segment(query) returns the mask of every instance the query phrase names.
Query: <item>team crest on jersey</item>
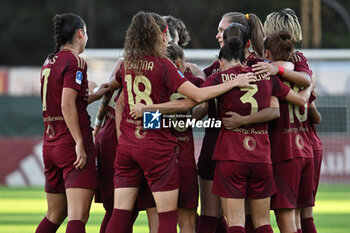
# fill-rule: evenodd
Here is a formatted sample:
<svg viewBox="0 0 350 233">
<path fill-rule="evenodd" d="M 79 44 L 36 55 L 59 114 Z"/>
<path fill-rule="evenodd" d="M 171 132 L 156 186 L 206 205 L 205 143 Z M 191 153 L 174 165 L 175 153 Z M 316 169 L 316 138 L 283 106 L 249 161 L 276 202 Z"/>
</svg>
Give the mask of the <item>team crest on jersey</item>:
<svg viewBox="0 0 350 233">
<path fill-rule="evenodd" d="M 82 83 L 83 75 L 81 71 L 77 71 L 76 76 L 76 80 L 75 80 L 77 84 L 81 84 Z"/>
<path fill-rule="evenodd" d="M 183 78 L 185 77 L 179 69 L 178 71 L 179 75 Z"/>
</svg>

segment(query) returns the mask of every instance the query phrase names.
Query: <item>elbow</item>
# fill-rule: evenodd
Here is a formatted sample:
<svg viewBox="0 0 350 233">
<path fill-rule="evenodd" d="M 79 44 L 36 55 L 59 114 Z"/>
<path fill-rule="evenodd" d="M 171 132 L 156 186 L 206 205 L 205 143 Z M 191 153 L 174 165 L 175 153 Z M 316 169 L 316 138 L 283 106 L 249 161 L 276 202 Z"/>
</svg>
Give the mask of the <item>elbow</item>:
<svg viewBox="0 0 350 233">
<path fill-rule="evenodd" d="M 274 108 L 272 109 L 271 120 L 272 120 L 276 119 L 280 117 L 280 112 L 279 108 Z"/>
<path fill-rule="evenodd" d="M 63 115 L 65 115 L 69 114 L 69 113 L 73 107 L 72 104 L 68 103 L 64 103 L 64 101 L 61 105 L 61 110 Z"/>
</svg>

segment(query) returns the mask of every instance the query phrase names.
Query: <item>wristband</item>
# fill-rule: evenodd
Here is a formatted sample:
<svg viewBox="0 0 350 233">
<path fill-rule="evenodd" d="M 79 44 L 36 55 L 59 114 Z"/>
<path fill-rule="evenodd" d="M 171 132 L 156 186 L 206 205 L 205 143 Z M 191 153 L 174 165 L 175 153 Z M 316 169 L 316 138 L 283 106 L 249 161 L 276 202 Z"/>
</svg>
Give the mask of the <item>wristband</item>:
<svg viewBox="0 0 350 233">
<path fill-rule="evenodd" d="M 95 120 L 95 125 L 97 126 L 101 126 L 102 125 L 102 121 L 97 118 Z"/>
<path fill-rule="evenodd" d="M 279 75 L 283 76 L 284 74 L 284 67 L 282 66 L 278 66 L 279 71 L 278 72 Z"/>
</svg>

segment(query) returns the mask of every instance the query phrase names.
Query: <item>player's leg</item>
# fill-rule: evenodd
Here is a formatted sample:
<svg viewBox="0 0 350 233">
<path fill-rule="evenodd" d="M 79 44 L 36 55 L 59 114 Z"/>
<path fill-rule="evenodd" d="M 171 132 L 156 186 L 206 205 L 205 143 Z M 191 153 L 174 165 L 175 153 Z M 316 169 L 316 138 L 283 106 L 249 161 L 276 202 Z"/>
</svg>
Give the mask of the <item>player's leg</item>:
<svg viewBox="0 0 350 233">
<path fill-rule="evenodd" d="M 158 215 L 157 208 L 155 207 L 151 208 L 147 208 L 146 210 L 148 222 L 149 229 L 149 233 L 157 233 L 158 231 L 159 226 Z"/>
<path fill-rule="evenodd" d="M 279 210 L 275 210 L 276 221 L 281 233 L 286 233 L 297 232 L 297 230 L 295 220 L 295 209 L 277 209 Z"/>
<path fill-rule="evenodd" d="M 88 220 L 90 208 L 93 196 L 95 191 L 94 189 L 76 188 L 68 188 L 66 190 L 68 211 L 68 222 L 66 232 L 69 233 L 85 233 L 85 225 Z"/>
<path fill-rule="evenodd" d="M 228 225 L 229 227 L 228 231 L 229 233 L 238 232 L 245 232 L 244 229 L 245 221 L 244 204 L 245 200 L 244 198 L 240 199 L 230 198 L 225 198 L 221 197 L 221 200 L 224 214 L 227 220 Z"/>
<path fill-rule="evenodd" d="M 164 191 L 152 192 L 154 198 L 156 203 L 158 215 L 159 224 L 158 233 L 176 233 L 177 231 L 176 227 L 178 218 L 177 211 L 178 189 L 174 189 L 176 190 Z"/>
<path fill-rule="evenodd" d="M 252 220 L 255 230 L 255 232 L 265 232 L 265 233 L 269 232 L 273 232 L 271 227 L 270 218 L 270 197 L 266 198 L 258 199 L 248 199 L 251 212 Z"/>
<path fill-rule="evenodd" d="M 48 209 L 46 215 L 42 220 L 36 229 L 36 233 L 52 233 L 56 232 L 62 222 L 63 222 L 67 215 L 67 202 L 65 192 L 64 181 L 62 171 L 56 165 L 54 161 L 55 153 L 55 147 L 51 146 L 43 146 L 43 158 L 45 169 L 45 190 L 47 199 L 47 203 Z"/>
<path fill-rule="evenodd" d="M 59 227 L 66 217 L 67 215 L 67 204 L 66 195 L 63 193 L 48 193 L 46 194 L 47 198 L 47 203 L 48 209 L 46 215 L 38 226 L 36 230 L 36 233 L 52 233 L 56 232 Z"/>
<path fill-rule="evenodd" d="M 178 211 L 178 221 L 180 229 L 180 233 L 191 233 L 195 232 L 196 225 L 196 221 L 197 215 L 196 209 L 191 209 L 179 208 Z"/>
<path fill-rule="evenodd" d="M 134 221 L 134 212 L 135 202 L 140 188 L 134 187 L 129 187 L 127 188 L 116 188 L 114 194 L 114 207 L 112 215 L 107 226 L 106 233 L 114 233 L 118 228 L 118 232 L 124 233 L 128 233 L 132 232 L 132 228 Z"/>
</svg>

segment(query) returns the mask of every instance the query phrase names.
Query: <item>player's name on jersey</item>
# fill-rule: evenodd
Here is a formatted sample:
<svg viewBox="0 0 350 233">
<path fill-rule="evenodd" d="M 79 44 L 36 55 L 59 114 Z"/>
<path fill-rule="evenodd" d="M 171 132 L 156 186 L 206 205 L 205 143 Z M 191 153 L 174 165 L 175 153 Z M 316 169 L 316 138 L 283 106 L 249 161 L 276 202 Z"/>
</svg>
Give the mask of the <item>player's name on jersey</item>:
<svg viewBox="0 0 350 233">
<path fill-rule="evenodd" d="M 126 66 L 126 69 L 141 70 L 145 70 L 152 71 L 154 67 L 154 63 L 153 61 L 139 60 L 137 61 L 132 63 L 128 63 Z"/>
<path fill-rule="evenodd" d="M 188 136 L 184 136 L 182 137 L 177 137 L 175 138 L 179 141 L 190 141 L 190 138 Z"/>
<path fill-rule="evenodd" d="M 304 132 L 308 132 L 309 130 L 309 129 L 304 127 L 300 126 L 301 127 L 293 128 L 284 129 L 284 133 L 293 133 Z"/>
<path fill-rule="evenodd" d="M 140 120 L 134 120 L 127 118 L 129 119 L 126 119 L 127 122 L 133 124 L 138 125 L 142 125 L 142 121 Z"/>
<path fill-rule="evenodd" d="M 222 75 L 221 73 L 221 78 L 223 83 L 226 82 L 231 81 L 229 80 L 234 80 L 237 76 L 237 75 L 232 73 L 228 74 L 223 73 Z M 256 82 L 261 81 L 270 80 L 270 76 L 269 75 L 259 74 L 257 75 L 256 76 Z"/>
<path fill-rule="evenodd" d="M 47 116 L 49 117 L 44 117 L 44 122 L 49 122 L 58 121 L 62 121 L 65 119 L 61 116 L 57 116 L 55 117 Z"/>
<path fill-rule="evenodd" d="M 203 120 L 191 119 L 178 119 L 174 120 L 170 118 L 163 118 L 163 122 L 162 120 L 163 126 L 165 128 L 174 128 L 178 127 L 183 128 L 188 128 L 190 127 L 195 128 L 193 127 L 200 128 L 221 128 L 222 122 L 219 120 L 212 118 L 208 118 L 207 120 L 201 121 Z"/>
<path fill-rule="evenodd" d="M 232 130 L 234 132 L 248 134 L 255 134 L 259 135 L 264 134 L 268 134 L 268 131 L 266 130 L 257 130 L 253 128 L 249 129 L 243 128 L 236 128 Z"/>
</svg>

